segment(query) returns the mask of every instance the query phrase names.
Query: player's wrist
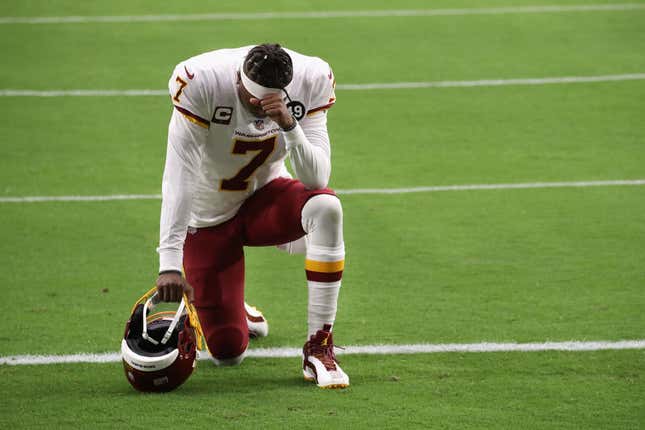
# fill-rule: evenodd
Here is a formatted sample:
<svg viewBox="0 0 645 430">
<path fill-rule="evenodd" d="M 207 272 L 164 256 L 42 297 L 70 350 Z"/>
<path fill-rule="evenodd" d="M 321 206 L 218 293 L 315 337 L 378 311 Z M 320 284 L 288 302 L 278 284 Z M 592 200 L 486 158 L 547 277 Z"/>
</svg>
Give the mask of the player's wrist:
<svg viewBox="0 0 645 430">
<path fill-rule="evenodd" d="M 283 130 L 283 136 L 285 144 L 287 151 L 291 151 L 292 148 L 305 145 L 309 143 L 306 137 L 302 128 L 296 120 L 295 125 L 292 129 L 288 130 Z"/>
<path fill-rule="evenodd" d="M 175 272 L 182 273 L 183 263 L 183 253 L 181 250 L 171 249 L 162 249 L 158 248 L 159 256 L 159 264 L 158 273 L 174 271 Z"/>
<path fill-rule="evenodd" d="M 296 118 L 291 115 L 290 115 L 286 118 L 287 119 L 280 124 L 280 125 L 283 131 L 286 132 L 293 130 L 297 125 L 298 124 Z"/>
<path fill-rule="evenodd" d="M 182 272 L 177 270 L 172 269 L 170 270 L 163 270 L 159 272 L 158 276 L 169 274 L 175 274 L 181 276 L 183 276 Z"/>
</svg>

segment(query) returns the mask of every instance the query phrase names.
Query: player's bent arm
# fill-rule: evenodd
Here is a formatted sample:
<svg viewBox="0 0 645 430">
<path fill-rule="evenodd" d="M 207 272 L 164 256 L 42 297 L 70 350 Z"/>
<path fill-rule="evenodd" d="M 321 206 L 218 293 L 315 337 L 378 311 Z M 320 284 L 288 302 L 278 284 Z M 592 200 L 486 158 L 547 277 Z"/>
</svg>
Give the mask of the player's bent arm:
<svg viewBox="0 0 645 430">
<path fill-rule="evenodd" d="M 285 143 L 290 157 L 291 165 L 297 178 L 309 189 L 321 189 L 327 186 L 331 172 L 330 145 L 326 122 L 327 115 L 323 112 L 304 119 L 291 130 L 284 132 Z"/>
<path fill-rule="evenodd" d="M 158 249 L 159 257 L 159 272 L 172 271 L 182 272 L 183 264 L 183 246 L 191 213 L 192 195 L 196 176 L 200 161 L 201 148 L 205 142 L 208 130 L 187 120 L 182 114 L 175 109 L 172 115 L 169 127 L 167 152 L 162 185 L 162 204 L 160 220 L 160 240 Z"/>
</svg>

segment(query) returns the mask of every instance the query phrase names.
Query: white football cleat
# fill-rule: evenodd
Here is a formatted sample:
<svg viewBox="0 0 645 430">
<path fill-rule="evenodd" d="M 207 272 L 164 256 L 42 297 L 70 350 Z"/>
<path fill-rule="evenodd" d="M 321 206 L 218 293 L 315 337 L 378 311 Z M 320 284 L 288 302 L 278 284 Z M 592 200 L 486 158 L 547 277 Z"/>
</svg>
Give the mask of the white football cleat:
<svg viewBox="0 0 645 430">
<path fill-rule="evenodd" d="M 303 375 L 306 380 L 315 382 L 320 388 L 344 388 L 349 386 L 349 377 L 340 367 L 335 357 L 334 348 L 331 330 L 331 326 L 325 325 L 322 330 L 317 331 L 305 344 L 303 348 Z"/>
<path fill-rule="evenodd" d="M 268 323 L 265 318 L 261 311 L 260 311 L 254 307 L 249 305 L 245 302 L 244 304 L 245 308 L 247 322 L 249 334 L 250 338 L 266 337 L 269 332 L 269 328 Z"/>
</svg>

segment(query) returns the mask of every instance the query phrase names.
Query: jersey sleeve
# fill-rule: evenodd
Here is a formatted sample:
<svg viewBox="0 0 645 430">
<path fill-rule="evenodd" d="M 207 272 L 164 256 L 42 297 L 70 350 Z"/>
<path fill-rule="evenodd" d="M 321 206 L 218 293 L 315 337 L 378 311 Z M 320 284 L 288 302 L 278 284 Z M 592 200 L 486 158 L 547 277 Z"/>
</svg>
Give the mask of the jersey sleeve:
<svg viewBox="0 0 645 430">
<path fill-rule="evenodd" d="M 309 108 L 306 116 L 299 121 L 297 126 L 292 130 L 284 133 L 285 141 L 289 154 L 292 168 L 297 178 L 309 189 L 321 189 L 327 186 L 331 174 L 330 145 L 327 127 L 327 119 L 326 110 L 333 106 L 335 99 L 334 89 L 335 85 L 335 79 L 332 71 L 328 64 L 320 60 L 320 65 L 310 72 L 313 77 L 311 84 L 311 94 L 309 100 Z"/>
<path fill-rule="evenodd" d="M 205 90 L 204 79 L 199 79 L 199 72 L 182 63 L 175 68 L 169 82 L 169 92 L 174 108 L 168 130 L 168 142 L 162 186 L 162 203 L 160 220 L 159 263 L 160 272 L 169 270 L 182 271 L 183 245 L 191 215 L 192 196 L 201 157 L 201 149 L 205 144 L 209 131 L 210 122 L 208 94 Z"/>
<path fill-rule="evenodd" d="M 185 120 L 180 112 L 176 108 L 172 114 L 168 132 L 168 141 L 165 165 L 162 184 L 162 199 L 160 223 L 160 241 L 157 250 L 159 254 L 159 272 L 170 270 L 182 271 L 183 245 L 191 215 L 192 196 L 201 157 L 201 151 L 209 131 L 198 127 Z"/>
<path fill-rule="evenodd" d="M 308 107 L 307 116 L 315 115 L 319 113 L 324 112 L 333 106 L 336 100 L 335 91 L 335 77 L 331 68 L 325 61 L 317 68 L 314 74 L 314 81 L 312 82 L 310 103 Z"/>
<path fill-rule="evenodd" d="M 184 118 L 194 124 L 207 129 L 210 127 L 210 119 L 212 115 L 206 82 L 206 77 L 202 72 L 191 66 L 188 62 L 178 64 L 172 74 L 168 84 L 170 97 L 176 111 L 180 113 Z"/>
</svg>

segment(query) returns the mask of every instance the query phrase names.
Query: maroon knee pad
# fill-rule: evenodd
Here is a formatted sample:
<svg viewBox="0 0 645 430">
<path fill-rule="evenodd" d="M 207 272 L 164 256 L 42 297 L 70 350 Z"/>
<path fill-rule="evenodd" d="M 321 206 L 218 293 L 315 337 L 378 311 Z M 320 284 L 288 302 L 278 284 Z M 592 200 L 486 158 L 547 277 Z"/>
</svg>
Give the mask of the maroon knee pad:
<svg viewBox="0 0 645 430">
<path fill-rule="evenodd" d="M 244 312 L 235 312 L 235 314 L 241 314 L 242 318 L 237 317 L 224 309 L 211 307 L 206 308 L 202 307 L 196 307 L 199 319 L 208 348 L 212 356 L 218 359 L 228 359 L 237 357 L 246 351 L 249 339 L 247 322 Z"/>
</svg>

